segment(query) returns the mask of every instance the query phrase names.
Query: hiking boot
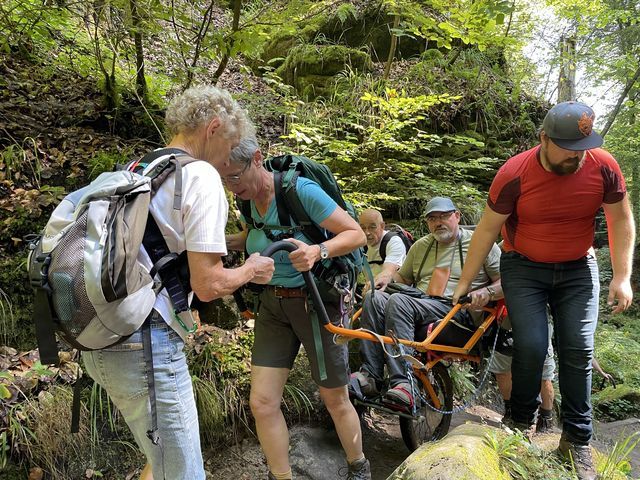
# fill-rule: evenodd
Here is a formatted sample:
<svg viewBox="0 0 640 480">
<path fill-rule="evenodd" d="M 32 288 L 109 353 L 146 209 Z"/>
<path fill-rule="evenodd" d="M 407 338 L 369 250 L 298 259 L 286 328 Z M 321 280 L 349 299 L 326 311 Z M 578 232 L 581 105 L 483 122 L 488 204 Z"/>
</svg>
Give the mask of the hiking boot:
<svg viewBox="0 0 640 480">
<path fill-rule="evenodd" d="M 538 416 L 536 427 L 536 432 L 541 434 L 545 433 L 549 433 L 553 431 L 555 427 L 553 417 L 551 413 L 547 414 L 541 412 Z"/>
<path fill-rule="evenodd" d="M 370 463 L 368 459 L 363 458 L 350 463 L 348 466 L 347 480 L 371 480 L 371 476 Z"/>
<path fill-rule="evenodd" d="M 360 387 L 362 394 L 368 397 L 372 397 L 380 393 L 376 384 L 375 379 L 370 376 L 368 372 L 364 371 L 358 371 L 350 375 L 351 377 L 356 379 Z"/>
<path fill-rule="evenodd" d="M 580 445 L 570 442 L 561 436 L 558 448 L 558 452 L 560 456 L 571 463 L 579 480 L 596 480 L 598 477 L 593 462 L 591 448 L 589 445 Z"/>
<path fill-rule="evenodd" d="M 386 404 L 391 404 L 392 407 L 399 407 L 403 409 L 410 410 L 413 408 L 414 400 L 411 390 L 411 386 L 408 382 L 404 382 L 397 385 L 387 391 L 384 396 L 383 402 Z"/>
</svg>

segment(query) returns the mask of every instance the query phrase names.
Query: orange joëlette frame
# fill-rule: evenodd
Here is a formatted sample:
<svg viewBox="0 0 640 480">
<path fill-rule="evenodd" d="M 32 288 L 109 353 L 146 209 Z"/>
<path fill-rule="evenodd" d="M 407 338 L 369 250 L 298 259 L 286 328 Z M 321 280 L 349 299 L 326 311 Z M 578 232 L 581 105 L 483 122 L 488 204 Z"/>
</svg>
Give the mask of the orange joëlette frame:
<svg viewBox="0 0 640 480">
<path fill-rule="evenodd" d="M 482 310 L 488 313 L 483 322 L 463 347 L 457 347 L 439 344 L 435 343 L 436 338 L 458 311 L 462 308 L 463 304 L 456 304 L 452 308 L 436 328 L 421 342 L 407 339 L 397 339 L 398 342 L 414 349 L 420 352 L 437 352 L 450 357 L 478 362 L 480 361 L 479 357 L 475 356 L 469 354 L 478 341 L 496 319 L 499 321 L 506 315 L 506 309 L 503 299 L 497 302 L 495 307 L 483 307 Z M 354 339 L 358 339 L 377 342 L 381 339 L 384 343 L 391 344 L 395 344 L 396 340 L 388 336 L 380 336 L 379 338 L 370 333 L 364 331 L 341 327 L 329 323 L 324 327 L 331 333 Z M 429 362 L 426 366 L 429 368 L 440 360 L 438 359 Z M 354 314 L 354 320 L 359 317 L 361 313 L 361 309 Z"/>
</svg>

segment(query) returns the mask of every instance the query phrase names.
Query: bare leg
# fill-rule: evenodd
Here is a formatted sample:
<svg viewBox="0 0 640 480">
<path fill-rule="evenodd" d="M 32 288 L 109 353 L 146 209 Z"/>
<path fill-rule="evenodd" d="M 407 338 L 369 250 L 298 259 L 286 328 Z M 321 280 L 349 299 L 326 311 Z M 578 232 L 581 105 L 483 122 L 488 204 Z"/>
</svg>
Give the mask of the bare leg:
<svg viewBox="0 0 640 480">
<path fill-rule="evenodd" d="M 553 410 L 554 394 L 553 383 L 549 380 L 542 380 L 541 385 L 541 408 L 547 410 Z"/>
<path fill-rule="evenodd" d="M 511 376 L 511 372 L 498 373 L 495 373 L 496 380 L 498 389 L 504 401 L 505 400 L 510 400 L 511 396 L 512 381 Z"/>
<path fill-rule="evenodd" d="M 346 455 L 348 463 L 350 463 L 363 457 L 362 442 L 362 436 L 360 422 L 358 415 L 348 397 L 347 386 L 330 388 L 319 387 L 320 395 L 330 414 L 334 423 L 339 438 Z"/>
<path fill-rule="evenodd" d="M 289 435 L 286 423 L 281 410 L 281 403 L 283 392 L 289 373 L 289 369 L 279 368 L 263 367 L 252 365 L 251 372 L 251 381 L 250 404 L 251 410 L 255 419 L 258 438 L 267 461 L 270 471 L 274 473 L 288 472 L 290 469 L 288 453 L 289 445 Z"/>
</svg>

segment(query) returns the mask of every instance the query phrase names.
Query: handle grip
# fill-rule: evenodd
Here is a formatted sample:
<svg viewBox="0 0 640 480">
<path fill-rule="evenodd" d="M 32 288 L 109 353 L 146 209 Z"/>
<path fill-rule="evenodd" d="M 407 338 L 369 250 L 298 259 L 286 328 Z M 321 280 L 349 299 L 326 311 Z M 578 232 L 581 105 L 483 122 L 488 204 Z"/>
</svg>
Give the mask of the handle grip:
<svg viewBox="0 0 640 480">
<path fill-rule="evenodd" d="M 328 325 L 330 321 L 322 300 L 319 293 L 317 286 L 310 271 L 301 272 L 307 288 L 311 296 L 312 301 L 319 318 L 323 325 Z M 284 250 L 290 253 L 296 250 L 298 247 L 291 242 L 282 240 L 273 243 L 265 248 L 261 253 L 262 256 L 270 256 L 279 251 Z"/>
</svg>

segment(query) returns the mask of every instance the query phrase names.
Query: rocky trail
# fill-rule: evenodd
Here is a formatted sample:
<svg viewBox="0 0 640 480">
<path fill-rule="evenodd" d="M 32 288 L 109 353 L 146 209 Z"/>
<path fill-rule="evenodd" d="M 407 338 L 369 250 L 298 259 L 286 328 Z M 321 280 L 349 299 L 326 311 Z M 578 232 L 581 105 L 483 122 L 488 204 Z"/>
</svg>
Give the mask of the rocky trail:
<svg viewBox="0 0 640 480">
<path fill-rule="evenodd" d="M 290 455 L 294 477 L 299 480 L 333 480 L 346 478 L 346 465 L 335 429 L 299 424 L 291 428 L 291 443 Z M 365 454 L 371 460 L 372 480 L 385 480 L 411 454 L 403 443 L 397 417 L 387 414 L 369 411 L 363 418 L 363 434 Z M 257 439 L 245 439 L 242 443 L 233 446 L 207 459 L 206 467 L 211 479 L 232 478 L 243 480 L 264 479 L 267 475 L 267 469 Z M 609 423 L 596 423 L 596 439 L 593 445 L 600 451 L 607 452 L 615 442 L 640 429 L 640 419 L 631 418 L 626 420 Z M 475 406 L 452 416 L 451 429 L 468 422 L 494 426 L 500 426 L 500 414 L 486 407 Z M 631 478 L 640 478 L 640 448 L 636 448 L 630 459 L 632 467 Z M 550 438 L 551 434 L 541 441 L 557 443 L 557 438 Z"/>
</svg>

